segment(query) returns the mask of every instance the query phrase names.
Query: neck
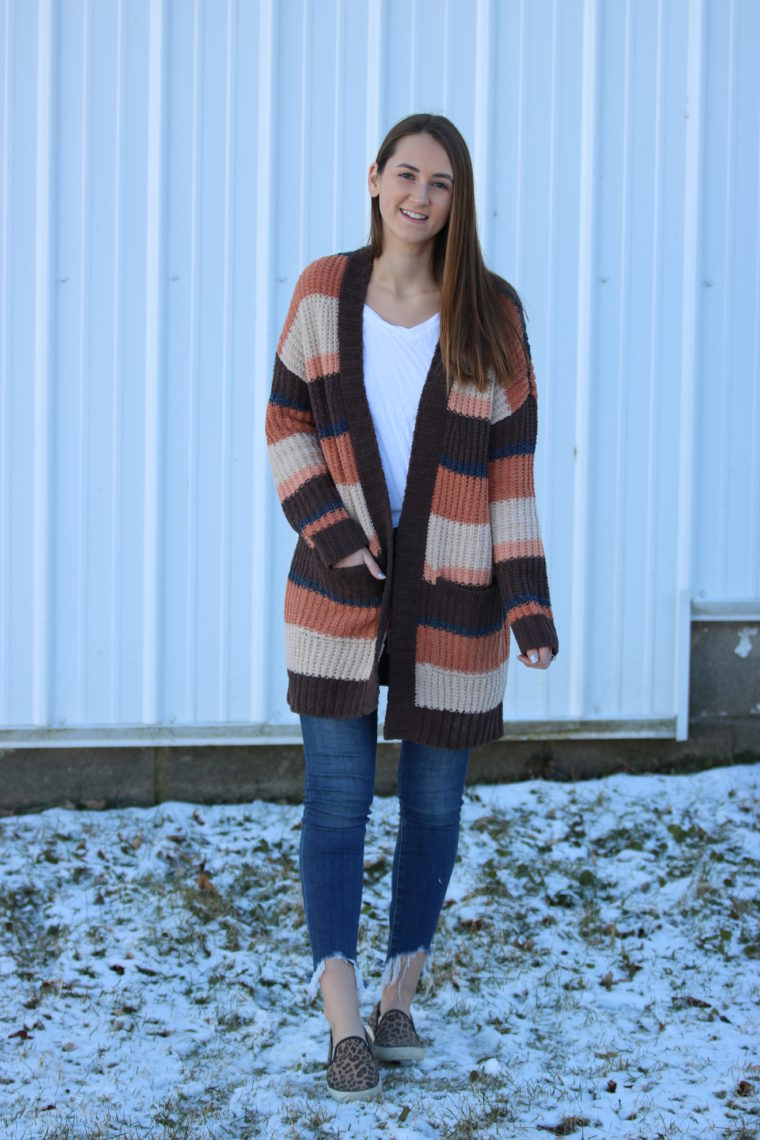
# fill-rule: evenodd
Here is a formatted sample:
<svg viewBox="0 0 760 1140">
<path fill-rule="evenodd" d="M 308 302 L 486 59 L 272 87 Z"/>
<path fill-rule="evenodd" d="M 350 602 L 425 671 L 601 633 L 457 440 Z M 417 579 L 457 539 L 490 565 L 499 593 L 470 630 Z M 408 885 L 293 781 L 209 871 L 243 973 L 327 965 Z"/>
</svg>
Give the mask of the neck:
<svg viewBox="0 0 760 1140">
<path fill-rule="evenodd" d="M 390 242 L 384 242 L 382 253 L 375 259 L 372 269 L 372 283 L 400 299 L 412 297 L 431 291 L 439 291 L 440 286 L 435 279 L 433 271 L 433 244 L 421 246 L 397 246 Z"/>
</svg>

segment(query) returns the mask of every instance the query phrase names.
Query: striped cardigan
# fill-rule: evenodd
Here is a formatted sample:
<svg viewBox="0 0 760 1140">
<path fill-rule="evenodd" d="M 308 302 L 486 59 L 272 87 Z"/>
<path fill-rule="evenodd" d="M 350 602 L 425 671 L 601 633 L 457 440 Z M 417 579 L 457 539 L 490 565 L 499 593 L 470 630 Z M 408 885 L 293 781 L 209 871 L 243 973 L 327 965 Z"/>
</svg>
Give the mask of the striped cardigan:
<svg viewBox="0 0 760 1140">
<path fill-rule="evenodd" d="M 537 426 L 536 389 L 522 312 L 515 294 L 505 286 L 504 307 L 511 306 L 521 337 L 505 319 L 505 335 L 515 371 L 507 390 L 494 379 L 485 392 L 455 380 L 447 397 L 439 345 L 436 349 L 422 393 L 413 438 L 408 478 L 394 553 L 390 505 L 363 379 L 362 314 L 372 264 L 368 250 L 322 258 L 307 267 L 298 281 L 277 349 L 265 427 L 273 476 L 286 517 L 298 535 L 285 592 L 285 626 L 289 705 L 295 713 L 343 718 L 361 716 L 376 709 L 379 694 L 378 663 L 387 633 L 390 652 L 385 739 L 408 739 L 431 746 L 463 749 L 500 738 L 511 628 L 521 650 L 558 645 L 551 611 L 544 555 L 534 501 L 533 460 Z M 388 576 L 377 581 L 364 566 L 333 569 L 332 564 L 366 544 Z"/>
</svg>

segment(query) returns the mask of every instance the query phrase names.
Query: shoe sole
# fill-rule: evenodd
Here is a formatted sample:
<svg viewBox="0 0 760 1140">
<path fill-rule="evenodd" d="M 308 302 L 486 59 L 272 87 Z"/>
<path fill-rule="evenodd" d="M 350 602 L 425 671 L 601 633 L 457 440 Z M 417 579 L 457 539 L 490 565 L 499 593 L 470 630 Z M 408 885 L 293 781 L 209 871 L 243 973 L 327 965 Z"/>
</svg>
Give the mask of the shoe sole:
<svg viewBox="0 0 760 1140">
<path fill-rule="evenodd" d="M 379 1060 L 386 1062 L 401 1062 L 420 1061 L 424 1059 L 425 1055 L 425 1048 L 420 1046 L 380 1046 L 373 1044 L 373 1050 L 375 1057 Z"/>
<path fill-rule="evenodd" d="M 380 1081 L 378 1084 L 370 1089 L 348 1090 L 338 1090 L 328 1085 L 328 1091 L 331 1097 L 338 1102 L 345 1103 L 360 1100 L 369 1100 L 377 1098 L 381 1091 L 382 1085 Z"/>
</svg>

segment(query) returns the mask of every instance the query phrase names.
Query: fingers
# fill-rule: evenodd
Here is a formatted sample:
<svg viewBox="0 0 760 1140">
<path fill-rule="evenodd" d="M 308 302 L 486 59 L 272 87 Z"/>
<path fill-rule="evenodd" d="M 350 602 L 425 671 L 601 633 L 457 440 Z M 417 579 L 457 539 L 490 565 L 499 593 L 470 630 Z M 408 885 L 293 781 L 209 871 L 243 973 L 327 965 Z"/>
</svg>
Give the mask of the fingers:
<svg viewBox="0 0 760 1140">
<path fill-rule="evenodd" d="M 364 547 L 344 557 L 332 564 L 331 569 L 342 569 L 352 567 L 361 566 L 363 562 L 372 575 L 379 580 L 383 580 L 386 576 L 370 552 L 368 548 Z"/>
<path fill-rule="evenodd" d="M 365 548 L 361 548 L 331 564 L 331 569 L 341 569 L 361 565 L 363 560 L 363 552 Z"/>
<path fill-rule="evenodd" d="M 519 655 L 518 660 L 528 668 L 539 669 L 547 669 L 552 659 L 551 647 L 541 647 L 537 649 L 530 649 L 524 654 Z"/>
<path fill-rule="evenodd" d="M 386 576 L 373 556 L 367 547 L 362 549 L 365 564 L 373 576 L 379 580 L 384 580 Z"/>
</svg>

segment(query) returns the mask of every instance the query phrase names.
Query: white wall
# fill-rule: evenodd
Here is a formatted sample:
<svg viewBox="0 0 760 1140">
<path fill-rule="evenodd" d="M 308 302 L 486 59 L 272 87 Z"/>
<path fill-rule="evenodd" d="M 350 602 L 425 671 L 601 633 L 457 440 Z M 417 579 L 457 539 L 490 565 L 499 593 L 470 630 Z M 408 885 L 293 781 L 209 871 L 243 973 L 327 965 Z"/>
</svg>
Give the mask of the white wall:
<svg viewBox="0 0 760 1140">
<path fill-rule="evenodd" d="M 274 496 L 265 453 L 263 421 L 276 339 L 298 271 L 312 257 L 362 244 L 367 231 L 366 169 L 387 126 L 411 110 L 441 110 L 457 122 L 473 148 L 483 244 L 490 263 L 519 288 L 529 314 L 541 416 L 536 482 L 562 653 L 545 678 L 511 671 L 507 716 L 564 731 L 669 734 L 685 724 L 689 605 L 760 607 L 760 4 L 747 0 L 155 0 L 0 0 L 0 743 L 271 738 L 296 723 L 286 706 L 281 602 L 293 539 Z"/>
</svg>

